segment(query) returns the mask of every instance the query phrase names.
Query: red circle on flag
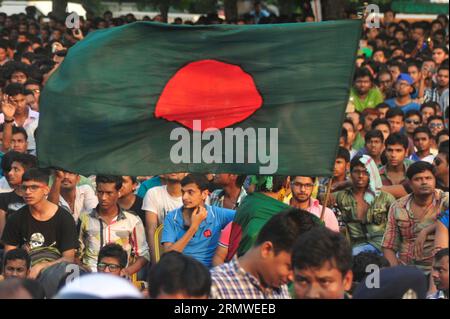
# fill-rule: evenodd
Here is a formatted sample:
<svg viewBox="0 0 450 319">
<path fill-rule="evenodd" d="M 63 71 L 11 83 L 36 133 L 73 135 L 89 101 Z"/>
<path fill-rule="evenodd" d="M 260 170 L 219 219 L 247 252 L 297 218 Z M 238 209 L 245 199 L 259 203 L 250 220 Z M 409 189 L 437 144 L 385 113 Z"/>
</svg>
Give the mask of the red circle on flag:
<svg viewBox="0 0 450 319">
<path fill-rule="evenodd" d="M 225 128 L 246 119 L 262 106 L 263 100 L 257 89 L 252 76 L 244 71 L 239 66 L 214 60 L 201 60 L 188 64 L 179 70 L 167 83 L 157 103 L 155 111 L 155 117 L 177 122 L 194 130 L 194 120 L 201 120 L 201 131 L 210 128 Z"/>
<path fill-rule="evenodd" d="M 205 233 L 203 233 L 206 238 L 207 238 L 211 237 L 212 233 L 210 229 L 208 229 L 203 232 Z"/>
</svg>

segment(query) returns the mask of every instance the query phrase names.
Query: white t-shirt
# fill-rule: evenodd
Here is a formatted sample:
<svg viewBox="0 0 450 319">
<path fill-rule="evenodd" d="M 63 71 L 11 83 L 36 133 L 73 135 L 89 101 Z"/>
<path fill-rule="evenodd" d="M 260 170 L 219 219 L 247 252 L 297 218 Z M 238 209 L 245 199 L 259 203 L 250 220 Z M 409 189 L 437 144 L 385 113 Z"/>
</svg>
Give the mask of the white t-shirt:
<svg viewBox="0 0 450 319">
<path fill-rule="evenodd" d="M 143 199 L 143 204 L 142 209 L 145 211 L 149 211 L 158 214 L 158 224 L 163 224 L 165 217 L 169 211 L 171 211 L 180 207 L 183 206 L 182 197 L 173 197 L 168 193 L 166 184 L 163 186 L 157 186 L 152 188 L 148 190 Z"/>
<path fill-rule="evenodd" d="M 0 177 L 0 193 L 4 193 L 13 191 L 13 190 L 10 186 L 4 175 L 1 179 Z"/>
<path fill-rule="evenodd" d="M 81 185 L 76 187 L 76 193 L 74 205 L 74 212 L 71 211 L 70 206 L 64 199 L 60 194 L 59 206 L 64 208 L 71 213 L 75 220 L 75 222 L 78 222 L 78 219 L 81 213 L 85 212 L 89 212 L 93 209 L 98 206 L 98 199 L 94 191 L 91 186 L 87 185 Z"/>
</svg>

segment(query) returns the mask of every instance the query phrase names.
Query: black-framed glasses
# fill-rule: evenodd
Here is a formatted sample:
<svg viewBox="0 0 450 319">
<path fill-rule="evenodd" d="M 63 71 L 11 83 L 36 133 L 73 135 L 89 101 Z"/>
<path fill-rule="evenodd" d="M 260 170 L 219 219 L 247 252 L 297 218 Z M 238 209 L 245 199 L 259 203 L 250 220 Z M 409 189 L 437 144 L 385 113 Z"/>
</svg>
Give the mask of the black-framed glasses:
<svg viewBox="0 0 450 319">
<path fill-rule="evenodd" d="M 34 193 L 35 192 L 43 186 L 39 185 L 20 185 L 19 188 L 20 191 L 25 193 L 28 189 L 29 190 Z"/>
<path fill-rule="evenodd" d="M 314 184 L 309 183 L 305 184 L 297 182 L 291 182 L 291 186 L 294 187 L 301 189 L 302 188 L 310 189 L 315 186 L 314 185 Z"/>
<path fill-rule="evenodd" d="M 104 271 L 107 267 L 110 272 L 115 272 L 120 270 L 121 268 L 121 266 L 120 265 L 104 263 L 98 263 L 97 266 L 98 270 L 103 271 Z"/>
</svg>

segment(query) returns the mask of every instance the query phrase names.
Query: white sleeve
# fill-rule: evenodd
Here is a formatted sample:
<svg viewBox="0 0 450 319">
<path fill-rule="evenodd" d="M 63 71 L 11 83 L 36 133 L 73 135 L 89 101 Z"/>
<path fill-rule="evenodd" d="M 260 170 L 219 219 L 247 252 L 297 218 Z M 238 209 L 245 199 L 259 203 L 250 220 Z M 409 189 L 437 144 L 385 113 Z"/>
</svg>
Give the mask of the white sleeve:
<svg viewBox="0 0 450 319">
<path fill-rule="evenodd" d="M 143 203 L 142 210 L 152 212 L 157 214 L 159 210 L 158 209 L 158 192 L 157 187 L 151 188 L 153 189 L 148 190 L 143 199 Z"/>
</svg>

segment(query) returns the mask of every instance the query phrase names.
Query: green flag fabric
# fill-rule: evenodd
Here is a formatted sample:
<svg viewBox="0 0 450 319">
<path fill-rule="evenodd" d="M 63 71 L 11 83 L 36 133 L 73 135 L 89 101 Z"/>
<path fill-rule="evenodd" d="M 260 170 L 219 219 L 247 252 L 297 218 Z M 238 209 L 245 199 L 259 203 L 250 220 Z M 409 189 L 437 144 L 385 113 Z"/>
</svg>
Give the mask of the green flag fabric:
<svg viewBox="0 0 450 319">
<path fill-rule="evenodd" d="M 230 25 L 198 26 L 178 26 L 146 22 L 141 22 L 94 32 L 70 49 L 66 58 L 49 80 L 41 96 L 41 110 L 39 128 L 37 134 L 37 153 L 40 166 L 60 168 L 82 174 L 111 174 L 136 176 L 160 174 L 171 172 L 227 172 L 253 174 L 293 174 L 319 176 L 328 176 L 332 174 L 340 129 L 349 95 L 361 26 L 361 20 L 330 22 L 242 26 Z"/>
</svg>

